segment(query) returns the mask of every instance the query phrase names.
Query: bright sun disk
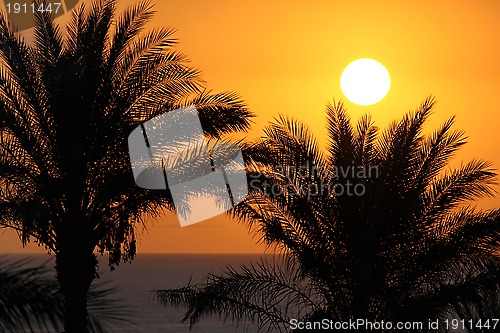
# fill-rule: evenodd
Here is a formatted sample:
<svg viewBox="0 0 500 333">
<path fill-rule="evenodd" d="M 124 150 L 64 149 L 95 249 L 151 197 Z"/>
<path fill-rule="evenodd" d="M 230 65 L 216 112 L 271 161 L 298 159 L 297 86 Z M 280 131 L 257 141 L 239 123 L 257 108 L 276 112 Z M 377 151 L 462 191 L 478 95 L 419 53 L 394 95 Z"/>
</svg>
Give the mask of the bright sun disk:
<svg viewBox="0 0 500 333">
<path fill-rule="evenodd" d="M 363 58 L 351 62 L 344 70 L 341 75 L 340 82 L 341 89 L 346 98 L 356 104 L 364 106 L 372 105 L 382 100 L 387 94 L 390 88 L 391 83 L 390 76 L 386 68 L 379 62 L 375 60 L 367 58 Z"/>
</svg>

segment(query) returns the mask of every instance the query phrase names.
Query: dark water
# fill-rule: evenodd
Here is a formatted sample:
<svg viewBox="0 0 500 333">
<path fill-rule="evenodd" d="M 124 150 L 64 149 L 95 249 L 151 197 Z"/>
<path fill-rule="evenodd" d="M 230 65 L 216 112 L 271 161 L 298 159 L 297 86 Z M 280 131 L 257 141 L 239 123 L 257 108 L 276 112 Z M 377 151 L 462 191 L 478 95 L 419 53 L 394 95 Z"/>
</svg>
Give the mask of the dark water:
<svg viewBox="0 0 500 333">
<path fill-rule="evenodd" d="M 209 273 L 222 273 L 227 266 L 237 267 L 241 265 L 259 261 L 260 255 L 207 255 L 175 254 L 141 254 L 130 264 L 122 264 L 114 271 L 109 271 L 106 258 L 100 256 L 100 268 L 101 282 L 109 282 L 108 286 L 113 286 L 117 288 L 116 298 L 121 299 L 128 309 L 130 323 L 110 323 L 111 332 L 138 333 L 158 333 L 162 332 L 175 333 L 199 332 L 216 333 L 243 332 L 256 332 L 255 327 L 240 324 L 239 326 L 231 322 L 227 322 L 215 317 L 206 317 L 190 331 L 189 325 L 179 323 L 185 310 L 162 306 L 154 301 L 152 290 L 180 287 L 186 285 L 191 278 L 193 282 L 199 282 Z M 29 255 L 33 262 L 45 262 L 49 257 L 42 255 Z M 27 256 L 9 255 L 9 258 L 22 258 Z M 47 265 L 53 265 L 50 261 Z"/>
</svg>

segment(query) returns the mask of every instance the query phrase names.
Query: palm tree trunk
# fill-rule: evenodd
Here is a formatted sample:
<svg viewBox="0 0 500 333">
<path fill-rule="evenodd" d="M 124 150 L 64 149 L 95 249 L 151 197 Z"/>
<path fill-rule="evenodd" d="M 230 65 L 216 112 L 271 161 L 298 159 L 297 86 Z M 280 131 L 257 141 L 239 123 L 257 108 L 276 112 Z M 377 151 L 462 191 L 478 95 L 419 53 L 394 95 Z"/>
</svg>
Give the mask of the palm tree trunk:
<svg viewBox="0 0 500 333">
<path fill-rule="evenodd" d="M 60 249 L 56 254 L 56 266 L 57 276 L 65 301 L 64 326 L 64 333 L 88 333 L 87 295 L 93 280 L 96 276 L 96 270 L 97 260 L 92 251 L 85 251 L 85 246 L 77 247 L 82 244 L 75 242 L 68 247 Z"/>
</svg>

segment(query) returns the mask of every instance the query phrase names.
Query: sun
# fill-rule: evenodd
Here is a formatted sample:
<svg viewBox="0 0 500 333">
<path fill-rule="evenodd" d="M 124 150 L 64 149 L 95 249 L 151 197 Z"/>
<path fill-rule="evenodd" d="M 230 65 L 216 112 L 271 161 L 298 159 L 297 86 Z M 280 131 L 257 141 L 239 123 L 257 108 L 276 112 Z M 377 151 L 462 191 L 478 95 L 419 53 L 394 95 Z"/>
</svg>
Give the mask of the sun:
<svg viewBox="0 0 500 333">
<path fill-rule="evenodd" d="M 358 105 L 367 106 L 377 103 L 385 97 L 390 89 L 391 81 L 389 73 L 385 67 L 378 61 L 368 58 L 361 58 L 350 63 L 343 71 L 340 78 L 340 86 L 343 93 L 350 101 Z"/>
</svg>

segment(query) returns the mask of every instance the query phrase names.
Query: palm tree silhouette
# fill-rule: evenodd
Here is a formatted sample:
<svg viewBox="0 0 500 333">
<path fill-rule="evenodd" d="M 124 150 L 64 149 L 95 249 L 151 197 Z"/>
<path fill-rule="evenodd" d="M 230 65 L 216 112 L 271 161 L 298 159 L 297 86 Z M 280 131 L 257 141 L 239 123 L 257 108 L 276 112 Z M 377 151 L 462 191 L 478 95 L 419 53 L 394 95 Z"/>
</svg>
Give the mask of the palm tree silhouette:
<svg viewBox="0 0 500 333">
<path fill-rule="evenodd" d="M 51 332 L 62 327 L 64 315 L 64 298 L 60 290 L 58 282 L 52 275 L 46 264 L 35 264 L 29 259 L 14 260 L 4 256 L 0 261 L 0 305 L 0 330 L 5 333 L 38 332 Z M 116 322 L 125 323 L 130 326 L 135 324 L 131 321 L 129 309 L 119 300 L 113 297 L 116 291 L 114 288 L 109 287 L 109 283 L 99 283 L 92 286 L 88 294 L 89 314 L 88 330 L 92 333 L 101 333 L 108 332 L 108 323 Z"/>
<path fill-rule="evenodd" d="M 47 330 L 51 327 L 58 327 L 61 321 L 63 312 L 58 291 L 57 280 L 48 278 L 47 270 L 39 266 L 32 266 L 25 260 L 18 261 L 6 260 L 3 257 L 0 263 L 0 305 L 0 331 L 5 332 L 35 332 L 37 329 L 42 330 Z"/>
<path fill-rule="evenodd" d="M 0 174 L 2 191 L 0 195 L 0 224 L 18 231 L 23 243 L 33 240 L 56 254 L 57 277 L 65 300 L 65 333 L 87 332 L 87 291 L 97 275 L 97 260 L 94 252 L 109 253 L 109 262 L 112 269 L 122 261 L 132 260 L 136 252 L 134 226 L 144 224 L 146 215 L 157 216 L 163 208 L 171 209 L 173 205 L 169 191 L 143 190 L 134 184 L 127 147 L 127 135 L 144 121 L 175 108 L 195 104 L 207 136 L 217 138 L 232 132 L 247 129 L 251 115 L 239 97 L 232 93 L 212 93 L 205 90 L 198 71 L 188 65 L 185 56 L 173 49 L 176 42 L 172 29 L 161 28 L 145 32 L 144 27 L 154 13 L 150 2 L 141 2 L 128 9 L 119 17 L 115 17 L 115 1 L 93 1 L 89 9 L 82 5 L 74 12 L 64 34 L 48 13 L 35 13 L 34 43 L 29 44 L 9 25 L 5 13 L 0 16 Z"/>
<path fill-rule="evenodd" d="M 475 159 L 453 170 L 445 167 L 465 141 L 464 132 L 452 131 L 453 117 L 428 136 L 421 133 L 435 103 L 433 98 L 428 98 L 416 111 L 409 113 L 380 133 L 368 115 L 363 117 L 354 126 L 341 103 L 326 106 L 329 143 L 326 151 L 322 150 L 306 126 L 292 119 L 281 117 L 265 131 L 265 138 L 245 148 L 251 193 L 245 202 L 235 208 L 234 215 L 247 222 L 266 244 L 276 247 L 283 255 L 280 261 L 262 263 L 237 269 L 231 268 L 222 276 L 211 275 L 203 282 L 172 290 L 160 290 L 155 294 L 162 303 L 178 305 L 187 304 L 188 310 L 183 320 L 195 324 L 203 315 L 219 314 L 227 318 L 256 321 L 262 328 L 289 332 L 291 319 L 316 321 L 326 319 L 341 321 L 361 318 L 370 321 L 422 321 L 425 327 L 414 330 L 426 331 L 428 319 L 465 318 L 484 318 L 499 309 L 500 273 L 498 262 L 500 234 L 500 210 L 480 211 L 471 206 L 477 198 L 494 194 L 492 188 L 496 175 L 487 162 Z"/>
</svg>

